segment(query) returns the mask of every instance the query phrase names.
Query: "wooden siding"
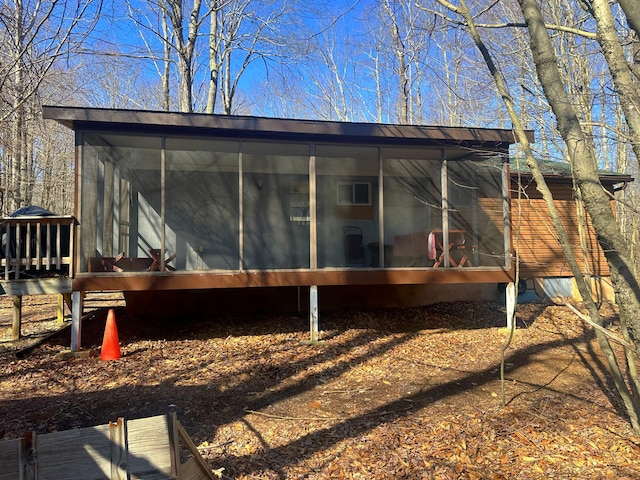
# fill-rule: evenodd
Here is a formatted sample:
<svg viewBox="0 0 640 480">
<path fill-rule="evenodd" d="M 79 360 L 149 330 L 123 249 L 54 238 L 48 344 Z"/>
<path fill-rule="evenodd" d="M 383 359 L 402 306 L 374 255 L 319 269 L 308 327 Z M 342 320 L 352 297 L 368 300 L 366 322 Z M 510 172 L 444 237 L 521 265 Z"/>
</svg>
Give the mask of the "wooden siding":
<svg viewBox="0 0 640 480">
<path fill-rule="evenodd" d="M 502 198 L 478 198 L 478 220 L 479 254 L 487 257 L 481 258 L 481 265 L 489 265 L 491 264 L 500 265 L 505 263 L 504 254 L 504 226 L 505 221 L 504 202 Z"/>
<path fill-rule="evenodd" d="M 520 258 L 520 278 L 541 277 L 573 277 L 564 255 L 545 203 L 534 186 L 528 186 L 519 204 L 517 192 L 514 187 L 512 195 L 512 204 L 513 248 L 518 247 Z M 575 254 L 583 273 L 585 269 L 585 262 L 580 245 L 580 237 L 578 225 L 576 206 L 573 196 L 571 185 L 561 184 L 551 184 L 550 188 L 557 208 Z M 589 273 L 596 276 L 608 276 L 610 272 L 603 252 L 597 241 L 595 232 L 589 220 L 586 231 L 587 262 Z"/>
</svg>

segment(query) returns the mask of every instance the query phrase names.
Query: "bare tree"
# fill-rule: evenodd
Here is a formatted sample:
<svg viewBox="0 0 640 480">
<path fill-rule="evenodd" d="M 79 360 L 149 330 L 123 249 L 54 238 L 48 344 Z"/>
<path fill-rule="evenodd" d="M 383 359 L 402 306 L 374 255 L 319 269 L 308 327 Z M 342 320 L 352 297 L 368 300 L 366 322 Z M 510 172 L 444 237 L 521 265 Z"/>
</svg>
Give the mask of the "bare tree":
<svg viewBox="0 0 640 480">
<path fill-rule="evenodd" d="M 68 57 L 76 53 L 94 27 L 100 13 L 101 5 L 100 0 L 80 0 L 64 2 L 57 0 L 46 2 L 15 0 L 3 3 L 0 13 L 0 37 L 3 47 L 0 51 L 0 126 L 2 133 L 0 167 L 2 171 L 2 203 L 0 210 L 5 214 L 32 201 L 31 195 L 34 190 L 39 159 L 34 154 L 35 135 L 33 125 L 39 115 L 38 91 L 57 62 L 64 56 Z"/>
<path fill-rule="evenodd" d="M 638 299 L 633 292 L 637 290 L 638 284 L 629 267 L 626 244 L 609 205 L 610 198 L 599 181 L 593 138 L 585 131 L 570 95 L 570 90 L 559 68 L 560 62 L 548 31 L 549 26 L 545 21 L 536 0 L 518 0 L 529 36 L 533 61 L 547 100 L 554 113 L 559 131 L 565 143 L 580 195 L 591 218 L 611 269 L 619 306 L 624 343 L 631 346 L 638 337 Z M 464 1 L 457 7 L 445 0 L 437 0 L 440 4 L 462 16 L 496 81 L 502 98 L 510 113 L 517 134 L 524 143 L 528 163 L 532 170 L 539 190 L 543 193 L 567 258 L 577 281 L 578 287 L 594 325 L 601 327 L 601 319 L 591 296 L 591 291 L 584 280 L 558 217 L 544 180 L 538 169 L 535 157 L 527 147 L 526 139 L 522 134 L 522 127 L 511 98 L 486 46 L 480 39 L 475 22 Z M 613 375 L 614 380 L 624 402 L 634 430 L 640 434 L 640 400 L 638 396 L 639 379 L 637 374 L 634 356 L 636 352 L 626 349 L 625 362 L 630 375 L 630 385 L 626 384 L 616 357 L 603 331 L 596 327 L 596 334 Z M 608 11 L 599 11 L 607 3 L 593 0 L 591 12 L 598 23 L 598 40 L 604 45 L 615 51 L 615 46 L 605 44 L 607 39 L 612 42 L 616 30 L 607 20 Z M 619 57 L 605 51 L 604 55 L 610 68 L 612 60 L 621 61 Z M 613 69 L 620 65 L 614 62 Z M 634 99 L 629 97 L 628 101 L 633 103 Z M 624 88 L 619 93 L 624 96 Z"/>
<path fill-rule="evenodd" d="M 144 48 L 134 48 L 132 55 L 150 60 L 162 80 L 163 108 L 169 110 L 173 77 L 172 70 L 176 71 L 178 110 L 185 112 L 203 110 L 211 114 L 218 109 L 227 114 L 233 111 L 233 101 L 241 80 L 254 62 L 260 58 L 267 64 L 281 46 L 278 40 L 281 20 L 289 10 L 288 0 L 270 0 L 266 1 L 248 0 L 189 0 L 147 0 L 146 4 L 128 2 L 129 17 L 136 25 Z"/>
<path fill-rule="evenodd" d="M 281 0 L 229 0 L 221 6 L 223 2 L 212 0 L 217 6 L 218 19 L 216 23 L 218 30 L 210 36 L 210 42 L 220 39 L 216 49 L 217 57 L 210 57 L 211 78 L 215 70 L 220 81 L 217 86 L 222 98 L 222 113 L 232 114 L 240 80 L 244 77 L 255 62 L 261 61 L 264 73 L 268 71 L 270 62 L 279 62 L 287 48 L 287 44 L 282 41 L 288 20 L 287 16 L 293 12 L 293 1 Z M 215 109 L 215 103 L 208 102 L 206 110 L 212 113 Z M 212 88 L 216 85 L 212 84 L 209 90 L 209 98 L 212 98 Z"/>
<path fill-rule="evenodd" d="M 424 123 L 424 90 L 428 88 L 427 75 L 429 68 L 431 45 L 431 37 L 433 30 L 432 21 L 424 15 L 423 10 L 417 8 L 414 1 L 397 1 L 383 0 L 380 5 L 378 34 L 379 38 L 377 45 L 381 52 L 387 53 L 388 63 L 383 66 L 386 75 L 396 91 L 396 112 L 394 120 L 400 123 Z"/>
<path fill-rule="evenodd" d="M 163 0 L 159 5 L 162 12 L 162 18 L 167 18 L 172 28 L 171 38 L 174 43 L 172 47 L 176 54 L 179 79 L 178 98 L 178 107 L 181 112 L 191 113 L 194 109 L 193 93 L 194 75 L 194 54 L 200 27 L 205 19 L 200 16 L 202 0 L 193 0 L 190 11 L 186 17 L 183 7 L 183 0 Z M 165 36 L 164 41 L 169 40 Z"/>
</svg>

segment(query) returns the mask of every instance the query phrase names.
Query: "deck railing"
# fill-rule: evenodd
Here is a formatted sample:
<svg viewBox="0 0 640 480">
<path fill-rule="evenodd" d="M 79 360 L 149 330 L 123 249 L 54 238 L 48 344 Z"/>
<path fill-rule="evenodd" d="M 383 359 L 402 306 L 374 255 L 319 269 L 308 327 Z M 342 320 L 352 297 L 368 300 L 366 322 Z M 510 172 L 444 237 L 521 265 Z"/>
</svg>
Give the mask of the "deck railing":
<svg viewBox="0 0 640 480">
<path fill-rule="evenodd" d="M 55 275 L 73 277 L 73 258 L 75 231 L 77 222 L 73 216 L 22 216 L 0 218 L 0 236 L 1 240 L 0 249 L 1 254 L 0 268 L 4 268 L 4 280 L 17 280 L 23 278 L 41 278 Z"/>
</svg>

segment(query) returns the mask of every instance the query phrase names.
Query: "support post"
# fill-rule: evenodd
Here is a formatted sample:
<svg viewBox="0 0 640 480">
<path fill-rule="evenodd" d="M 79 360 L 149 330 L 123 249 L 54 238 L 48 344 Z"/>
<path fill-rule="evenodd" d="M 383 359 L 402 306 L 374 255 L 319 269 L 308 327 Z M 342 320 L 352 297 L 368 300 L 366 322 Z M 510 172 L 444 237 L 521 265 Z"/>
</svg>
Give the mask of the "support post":
<svg viewBox="0 0 640 480">
<path fill-rule="evenodd" d="M 64 300 L 63 293 L 62 295 L 61 293 L 57 295 L 57 319 L 59 323 L 63 323 L 64 321 Z"/>
<path fill-rule="evenodd" d="M 506 287 L 505 295 L 506 303 L 506 313 L 507 317 L 506 321 L 506 325 L 509 330 L 515 327 L 515 317 L 516 295 L 516 287 L 514 282 L 509 282 Z"/>
<path fill-rule="evenodd" d="M 126 479 L 130 477 L 128 475 L 129 469 L 127 454 L 126 431 L 125 422 L 123 418 L 119 417 L 116 422 L 109 422 L 110 454 L 110 479 L 117 480 Z"/>
<path fill-rule="evenodd" d="M 81 347 L 81 322 L 83 310 L 83 303 L 84 297 L 82 292 L 78 291 L 75 291 L 71 293 L 72 299 L 72 314 L 71 337 L 71 351 L 78 351 Z"/>
<path fill-rule="evenodd" d="M 18 295 L 13 295 L 13 314 L 12 337 L 13 340 L 19 340 L 21 336 L 22 310 L 22 296 Z"/>
<path fill-rule="evenodd" d="M 180 458 L 179 437 L 176 405 L 172 404 L 169 407 L 169 413 L 167 418 L 168 422 L 168 428 L 170 439 L 171 472 L 173 478 L 180 478 Z"/>
<path fill-rule="evenodd" d="M 310 342 L 318 342 L 318 291 L 316 285 L 312 285 L 310 288 L 310 307 L 309 312 L 310 318 Z"/>
<path fill-rule="evenodd" d="M 37 435 L 35 431 L 28 432 L 19 440 L 18 449 L 18 460 L 19 464 L 20 480 L 37 480 L 38 476 L 37 453 Z"/>
</svg>

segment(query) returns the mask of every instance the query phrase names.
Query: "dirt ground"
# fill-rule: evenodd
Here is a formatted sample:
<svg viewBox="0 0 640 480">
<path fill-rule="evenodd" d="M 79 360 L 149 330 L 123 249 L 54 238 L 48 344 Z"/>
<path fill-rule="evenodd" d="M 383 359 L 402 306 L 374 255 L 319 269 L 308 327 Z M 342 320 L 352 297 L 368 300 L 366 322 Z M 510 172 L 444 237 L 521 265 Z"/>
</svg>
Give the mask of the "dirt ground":
<svg viewBox="0 0 640 480">
<path fill-rule="evenodd" d="M 69 347 L 69 332 L 65 330 L 34 349 L 17 354 L 14 342 L 5 341 L 11 325 L 10 299 L 4 298 L 0 303 L 0 439 L 15 438 L 32 429 L 41 433 L 107 423 L 119 417 L 131 419 L 166 413 L 170 404 L 178 405 L 178 417 L 209 464 L 235 479 L 548 479 L 640 479 L 640 440 L 632 434 L 591 329 L 582 324 L 566 307 L 541 302 L 518 306 L 518 327 L 506 354 L 505 385 L 499 381 L 501 352 L 508 338 L 503 305 L 492 303 L 441 304 L 419 308 L 321 313 L 319 344 L 309 344 L 308 322 L 304 316 L 252 316 L 146 322 L 128 318 L 123 306 L 115 309 L 123 358 L 104 362 L 98 356 L 107 314 L 99 308 L 83 323 L 83 347 L 96 353 L 86 358 L 64 361 L 57 354 Z M 55 297 L 25 297 L 24 331 L 33 336 L 35 331 L 55 327 Z M 614 306 L 604 305 L 602 311 L 615 331 L 617 314 Z M 502 406 L 502 387 L 506 404 Z"/>
</svg>

